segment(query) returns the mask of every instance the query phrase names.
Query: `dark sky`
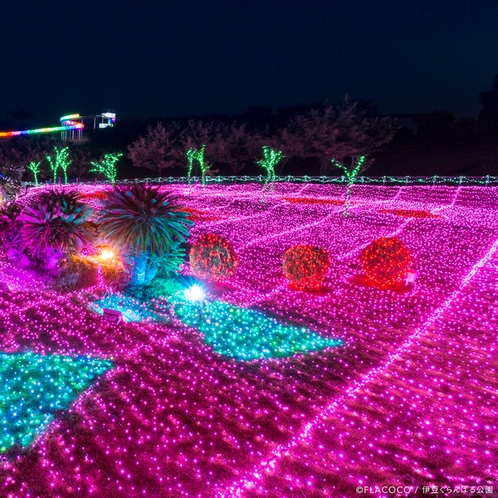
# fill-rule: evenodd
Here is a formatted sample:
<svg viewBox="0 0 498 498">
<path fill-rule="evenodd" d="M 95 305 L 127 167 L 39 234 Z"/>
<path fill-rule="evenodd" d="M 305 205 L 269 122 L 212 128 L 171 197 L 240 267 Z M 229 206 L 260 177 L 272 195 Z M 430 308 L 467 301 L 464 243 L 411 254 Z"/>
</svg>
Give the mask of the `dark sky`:
<svg viewBox="0 0 498 498">
<path fill-rule="evenodd" d="M 35 114 L 34 126 L 56 126 L 60 116 L 69 113 L 93 114 L 108 108 L 115 109 L 119 118 L 173 116 L 212 112 L 233 113 L 258 105 L 277 107 L 319 101 L 338 102 L 347 93 L 354 97 L 370 98 L 382 113 L 404 113 L 449 110 L 460 116 L 478 117 L 480 90 L 490 90 L 493 74 L 498 73 L 498 2 L 494 0 L 174 0 L 137 1 L 117 0 L 40 1 L 17 0 L 2 3 L 0 14 L 1 75 L 0 80 L 0 120 L 6 120 L 11 110 L 20 105 Z"/>
</svg>

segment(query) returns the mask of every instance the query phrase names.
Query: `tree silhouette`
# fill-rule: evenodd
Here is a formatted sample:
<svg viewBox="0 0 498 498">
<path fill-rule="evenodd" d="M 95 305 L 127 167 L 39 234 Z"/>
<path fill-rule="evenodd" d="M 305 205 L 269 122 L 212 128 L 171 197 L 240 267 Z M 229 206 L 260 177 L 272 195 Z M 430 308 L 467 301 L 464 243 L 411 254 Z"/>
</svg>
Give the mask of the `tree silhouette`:
<svg viewBox="0 0 498 498">
<path fill-rule="evenodd" d="M 178 152 L 177 150 L 180 146 L 180 126 L 176 121 L 165 127 L 163 123 L 159 123 L 154 127 L 149 127 L 147 135 L 144 137 L 140 136 L 139 139 L 128 146 L 129 156 L 135 167 L 144 167 L 158 172 L 161 177 L 164 169 L 172 168 L 178 164 Z"/>
<path fill-rule="evenodd" d="M 179 140 L 181 147 L 178 149 L 180 157 L 184 160 L 185 156 L 185 150 L 190 149 L 200 150 L 205 145 L 205 151 L 204 153 L 208 161 L 212 161 L 213 157 L 213 147 L 218 131 L 218 125 L 215 123 L 209 123 L 198 120 L 188 120 L 187 124 L 181 128 Z"/>
<path fill-rule="evenodd" d="M 248 131 L 246 124 L 233 123 L 229 125 L 222 123 L 219 127 L 219 131 L 215 138 L 213 146 L 213 153 L 217 161 L 228 164 L 234 175 L 238 175 L 246 164 L 246 162 L 257 157 L 261 149 L 260 144 L 261 138 L 256 134 Z"/>
<path fill-rule="evenodd" d="M 35 139 L 31 137 L 16 137 L 9 140 L 3 141 L 0 142 L 0 165 L 5 166 L 26 166 L 33 161 L 37 162 L 42 161 L 45 157 L 52 149 L 53 142 L 46 140 Z"/>
<path fill-rule="evenodd" d="M 498 134 L 498 74 L 495 74 L 493 78 L 492 88 L 488 91 L 484 91 L 479 94 L 479 99 L 483 107 L 479 113 L 480 126 L 489 134 Z"/>
<path fill-rule="evenodd" d="M 320 109 L 313 109 L 305 115 L 298 115 L 286 126 L 287 141 L 295 144 L 296 149 L 294 153 L 297 157 L 306 158 L 314 157 L 319 159 L 321 164 L 320 174 L 324 175 L 328 173 L 333 158 L 343 165 L 352 164 L 359 156 L 368 154 L 391 141 L 394 135 L 391 118 L 369 117 L 372 113 L 367 109 L 361 107 L 359 102 L 352 99 L 347 95 L 339 106 L 328 105 Z"/>
<path fill-rule="evenodd" d="M 429 140 L 434 142 L 438 142 L 451 140 L 454 134 L 454 129 L 455 117 L 453 113 L 445 111 L 435 111 L 431 113 L 414 117 L 414 122 L 417 123 L 417 136 L 424 140 Z"/>
<path fill-rule="evenodd" d="M 18 106 L 13 110 L 9 113 L 9 114 L 11 118 L 18 122 L 19 127 L 23 128 L 28 127 L 28 123 L 27 122 L 28 120 L 33 118 L 34 117 L 32 113 L 28 110 L 20 106 Z"/>
</svg>

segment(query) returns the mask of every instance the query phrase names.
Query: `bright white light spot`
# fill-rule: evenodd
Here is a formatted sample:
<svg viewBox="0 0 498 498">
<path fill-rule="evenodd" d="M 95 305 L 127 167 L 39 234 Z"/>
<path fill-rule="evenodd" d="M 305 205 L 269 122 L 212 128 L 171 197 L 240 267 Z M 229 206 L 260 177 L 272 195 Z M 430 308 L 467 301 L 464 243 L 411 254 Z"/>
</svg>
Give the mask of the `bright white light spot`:
<svg viewBox="0 0 498 498">
<path fill-rule="evenodd" d="M 99 257 L 100 257 L 101 260 L 109 260 L 113 258 L 115 256 L 113 251 L 109 249 L 103 249 L 100 253 Z"/>
<path fill-rule="evenodd" d="M 194 284 L 189 288 L 184 291 L 184 295 L 187 300 L 192 301 L 202 301 L 205 297 L 205 292 L 203 288 L 197 284 Z"/>
</svg>

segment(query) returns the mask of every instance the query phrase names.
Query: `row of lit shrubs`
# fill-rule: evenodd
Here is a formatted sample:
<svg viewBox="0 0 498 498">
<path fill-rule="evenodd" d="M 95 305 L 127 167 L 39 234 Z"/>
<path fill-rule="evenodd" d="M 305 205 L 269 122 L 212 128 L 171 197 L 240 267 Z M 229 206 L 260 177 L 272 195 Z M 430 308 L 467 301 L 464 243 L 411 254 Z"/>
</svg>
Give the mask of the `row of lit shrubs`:
<svg viewBox="0 0 498 498">
<path fill-rule="evenodd" d="M 413 271 L 413 260 L 409 249 L 397 238 L 382 237 L 375 240 L 362 251 L 360 258 L 361 267 L 369 284 L 382 289 L 388 288 L 403 280 L 409 272 Z M 239 259 L 230 241 L 217 234 L 209 233 L 201 236 L 192 247 L 189 254 L 190 266 L 191 270 L 194 275 L 208 280 L 221 281 L 233 276 L 239 264 Z M 327 271 L 330 265 L 330 256 L 324 248 L 307 245 L 296 245 L 289 248 L 283 255 L 283 273 L 289 281 L 291 288 L 298 290 L 314 291 L 321 288 L 325 279 Z"/>
</svg>

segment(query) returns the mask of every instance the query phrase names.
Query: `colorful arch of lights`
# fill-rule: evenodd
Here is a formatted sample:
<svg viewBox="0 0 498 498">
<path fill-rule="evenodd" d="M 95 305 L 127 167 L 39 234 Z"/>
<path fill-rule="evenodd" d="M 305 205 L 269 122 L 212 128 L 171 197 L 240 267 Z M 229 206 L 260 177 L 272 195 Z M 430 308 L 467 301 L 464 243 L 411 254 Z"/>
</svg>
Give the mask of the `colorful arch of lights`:
<svg viewBox="0 0 498 498">
<path fill-rule="evenodd" d="M 17 131 L 4 131 L 0 132 L 0 138 L 10 138 L 20 136 L 26 136 L 38 134 L 51 134 L 60 132 L 62 140 L 81 140 L 83 131 L 85 127 L 84 120 L 87 119 L 94 119 L 94 130 L 96 127 L 98 117 L 102 120 L 99 123 L 99 128 L 105 128 L 114 125 L 116 118 L 116 114 L 110 110 L 98 115 L 82 116 L 78 114 L 72 114 L 64 116 L 60 118 L 61 126 Z"/>
</svg>

